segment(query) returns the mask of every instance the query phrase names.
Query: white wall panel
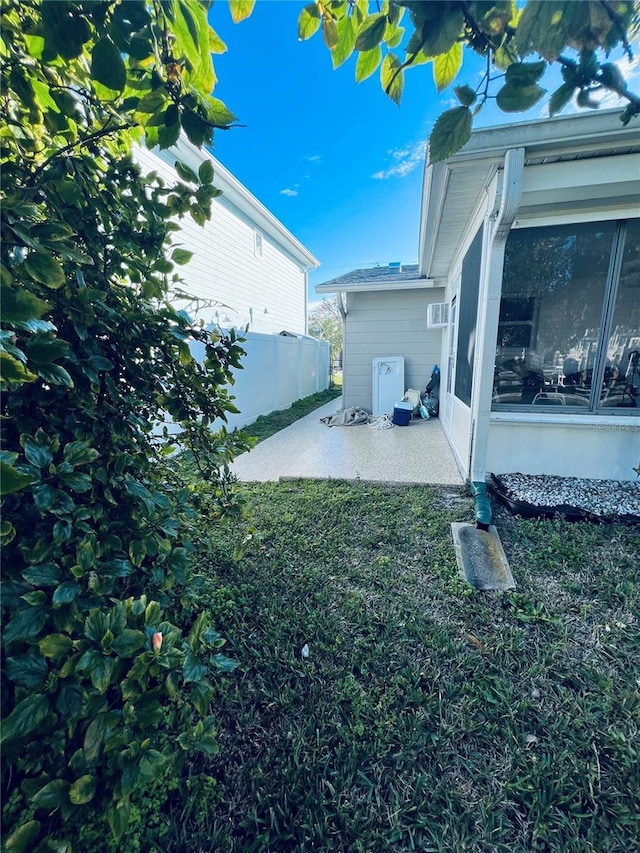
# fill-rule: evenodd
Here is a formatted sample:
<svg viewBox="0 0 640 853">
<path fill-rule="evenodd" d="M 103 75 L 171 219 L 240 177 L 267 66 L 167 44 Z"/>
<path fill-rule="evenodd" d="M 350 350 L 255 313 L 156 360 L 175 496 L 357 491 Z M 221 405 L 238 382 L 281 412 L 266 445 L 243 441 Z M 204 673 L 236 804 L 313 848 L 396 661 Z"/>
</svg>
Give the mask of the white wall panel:
<svg viewBox="0 0 640 853">
<path fill-rule="evenodd" d="M 523 421 L 491 422 L 486 471 L 497 474 L 504 473 L 543 474 L 559 476 L 635 481 L 638 477 L 632 467 L 637 465 L 640 454 L 640 425 L 619 418 L 589 422 L 586 417 L 582 423 L 546 423 L 540 415 L 535 423 Z"/>
<path fill-rule="evenodd" d="M 228 415 L 227 429 L 240 428 L 252 423 L 261 415 L 288 408 L 297 400 L 328 388 L 330 372 L 328 341 L 249 332 L 242 346 L 248 354 L 242 359 L 243 369 L 234 372 L 235 384 L 228 386 L 228 391 L 240 413 Z M 204 357 L 204 345 L 192 344 L 191 349 L 195 357 L 201 361 Z"/>
<path fill-rule="evenodd" d="M 285 330 L 304 335 L 306 326 L 305 273 L 300 264 L 270 237 L 262 232 L 263 248 L 262 257 L 255 257 L 254 224 L 251 219 L 227 201 L 223 195 L 212 201 L 212 218 L 202 227 L 186 216 L 179 221 L 181 230 L 172 236 L 172 243 L 195 253 L 189 263 L 177 269 L 184 281 L 183 289 L 206 303 L 197 315 L 207 322 L 216 322 L 223 326 L 249 326 L 253 331 L 278 332 Z M 168 184 L 176 180 L 174 168 L 152 152 L 138 148 L 135 159 L 148 171 L 156 171 Z"/>
</svg>

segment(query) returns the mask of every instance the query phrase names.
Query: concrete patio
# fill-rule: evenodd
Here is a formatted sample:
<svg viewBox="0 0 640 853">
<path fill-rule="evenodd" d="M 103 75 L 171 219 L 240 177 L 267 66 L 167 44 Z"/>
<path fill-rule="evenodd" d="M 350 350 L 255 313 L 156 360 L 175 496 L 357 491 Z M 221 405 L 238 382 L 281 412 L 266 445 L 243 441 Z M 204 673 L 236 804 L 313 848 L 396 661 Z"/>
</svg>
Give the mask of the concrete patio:
<svg viewBox="0 0 640 853">
<path fill-rule="evenodd" d="M 252 450 L 237 457 L 231 468 L 241 481 L 277 481 L 282 478 L 338 479 L 401 483 L 424 483 L 461 485 L 463 481 L 438 419 L 413 419 L 408 426 L 379 430 L 367 425 L 329 427 L 319 420 L 342 409 L 342 398 L 337 398 L 259 444 Z"/>
</svg>

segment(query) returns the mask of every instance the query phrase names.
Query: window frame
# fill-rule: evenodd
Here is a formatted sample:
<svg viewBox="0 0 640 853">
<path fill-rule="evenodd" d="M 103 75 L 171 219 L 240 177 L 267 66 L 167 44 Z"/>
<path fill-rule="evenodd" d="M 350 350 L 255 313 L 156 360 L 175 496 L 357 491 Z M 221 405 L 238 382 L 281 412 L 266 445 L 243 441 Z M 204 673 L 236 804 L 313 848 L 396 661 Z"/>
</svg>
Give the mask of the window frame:
<svg viewBox="0 0 640 853">
<path fill-rule="evenodd" d="M 585 417 L 640 417 L 640 407 L 607 407 L 600 405 L 602 401 L 602 390 L 607 358 L 607 349 L 620 282 L 620 277 L 627 233 L 627 223 L 640 218 L 629 215 L 624 218 L 611 216 L 595 217 L 587 220 L 583 219 L 574 223 L 546 219 L 538 221 L 519 222 L 513 230 L 518 232 L 565 226 L 569 224 L 581 225 L 615 221 L 615 230 L 613 236 L 608 268 L 600 314 L 600 320 L 596 353 L 593 367 L 590 391 L 587 406 L 567 405 L 563 406 L 515 403 L 498 403 L 492 400 L 491 409 L 492 415 L 501 414 L 547 414 Z M 504 295 L 501 291 L 501 298 L 497 308 L 500 313 Z M 504 266 L 501 279 L 504 285 Z M 496 352 L 499 343 L 496 338 Z"/>
</svg>

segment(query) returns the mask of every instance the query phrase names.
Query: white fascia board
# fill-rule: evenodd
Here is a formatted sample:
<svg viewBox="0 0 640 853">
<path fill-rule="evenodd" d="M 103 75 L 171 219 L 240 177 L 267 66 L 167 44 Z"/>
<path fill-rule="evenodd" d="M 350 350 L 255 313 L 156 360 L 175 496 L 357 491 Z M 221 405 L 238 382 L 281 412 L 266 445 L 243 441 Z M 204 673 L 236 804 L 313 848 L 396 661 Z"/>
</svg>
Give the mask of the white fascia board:
<svg viewBox="0 0 640 853">
<path fill-rule="evenodd" d="M 638 135 L 638 126 L 632 123 L 623 128 L 619 120 L 620 109 L 613 109 L 595 113 L 587 113 L 559 116 L 496 126 L 475 131 L 466 145 L 446 162 L 452 167 L 470 160 L 501 157 L 511 148 L 524 147 L 528 156 L 538 154 L 542 151 L 551 154 L 569 150 L 573 151 L 596 150 L 613 146 L 637 145 Z"/>
<path fill-rule="evenodd" d="M 334 293 L 390 291 L 403 290 L 432 288 L 438 286 L 433 279 L 414 279 L 397 282 L 360 282 L 354 283 L 317 285 L 315 289 L 316 293 Z"/>
<path fill-rule="evenodd" d="M 206 149 L 199 149 L 183 137 L 172 148 L 161 151 L 153 149 L 155 153 L 167 162 L 179 159 L 197 173 L 199 166 L 207 159 L 211 161 L 214 169 L 214 185 L 223 192 L 223 197 L 249 218 L 253 223 L 282 247 L 305 269 L 313 269 L 320 266 L 320 262 L 265 206 Z"/>
<path fill-rule="evenodd" d="M 440 226 L 440 221 L 448 184 L 449 170 L 445 163 L 437 163 L 425 167 L 419 230 L 419 248 L 418 252 L 419 264 L 419 273 L 424 276 L 429 274 Z"/>
</svg>

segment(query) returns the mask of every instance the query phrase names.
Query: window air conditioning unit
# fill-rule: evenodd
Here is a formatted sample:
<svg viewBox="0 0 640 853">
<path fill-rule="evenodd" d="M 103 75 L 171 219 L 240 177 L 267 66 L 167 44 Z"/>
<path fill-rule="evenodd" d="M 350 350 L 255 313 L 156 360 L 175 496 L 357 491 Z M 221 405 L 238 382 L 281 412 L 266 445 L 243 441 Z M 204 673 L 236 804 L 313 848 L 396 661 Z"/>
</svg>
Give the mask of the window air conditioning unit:
<svg viewBox="0 0 640 853">
<path fill-rule="evenodd" d="M 446 327 L 448 323 L 449 304 L 445 302 L 446 303 L 433 303 L 428 305 L 427 322 L 427 327 L 432 329 Z"/>
</svg>

